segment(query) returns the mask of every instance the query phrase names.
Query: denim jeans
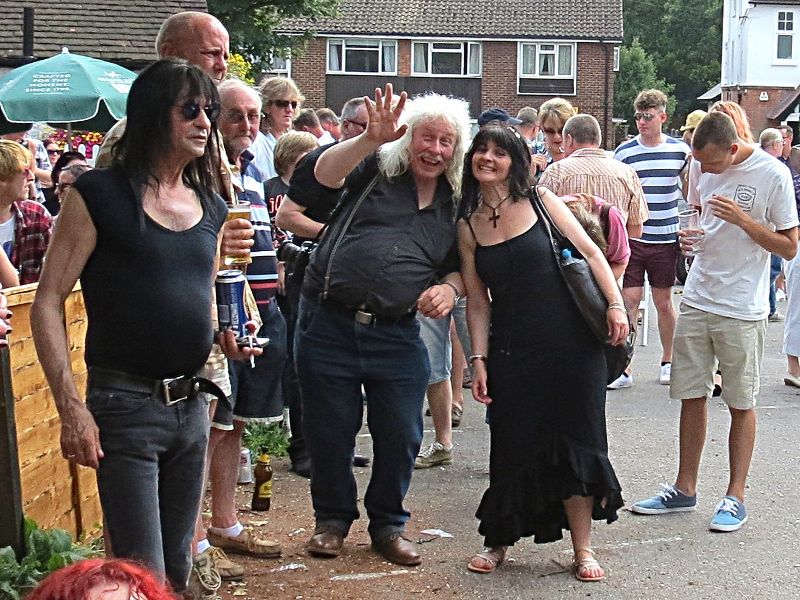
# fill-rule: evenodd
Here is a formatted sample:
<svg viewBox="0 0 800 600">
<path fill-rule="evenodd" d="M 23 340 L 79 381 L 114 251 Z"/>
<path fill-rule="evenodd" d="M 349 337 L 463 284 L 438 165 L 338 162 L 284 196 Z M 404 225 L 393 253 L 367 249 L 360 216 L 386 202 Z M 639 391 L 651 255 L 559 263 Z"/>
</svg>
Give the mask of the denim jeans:
<svg viewBox="0 0 800 600">
<path fill-rule="evenodd" d="M 192 565 L 191 543 L 201 498 L 205 453 L 209 433 L 208 404 L 200 399 L 185 400 L 169 407 L 162 401 L 145 394 L 105 388 L 90 388 L 86 402 L 100 430 L 100 441 L 104 454 L 97 472 L 98 487 L 107 530 L 115 557 L 135 559 L 142 562 L 158 574 L 165 574 L 176 592 L 185 590 Z"/>
<path fill-rule="evenodd" d="M 362 384 L 366 393 L 367 423 L 372 436 L 374 459 L 370 481 L 363 501 L 370 521 L 368 530 L 372 539 L 377 542 L 393 532 L 403 531 L 410 514 L 403 506 L 422 439 L 422 407 L 430 369 L 427 352 L 419 336 L 419 326 L 415 318 L 407 318 L 395 324 L 362 325 L 335 309 L 301 298 L 296 329 L 295 356 L 303 400 L 305 438 L 311 459 L 311 492 L 317 525 L 333 526 L 346 535 L 353 521 L 359 517 L 356 484 L 352 468 L 355 438 L 361 426 L 363 413 Z"/>
<path fill-rule="evenodd" d="M 771 315 L 777 312 L 776 291 L 775 282 L 779 274 L 781 273 L 783 265 L 783 259 L 779 256 L 772 254 L 770 256 L 770 277 L 769 300 L 769 314 Z"/>
</svg>

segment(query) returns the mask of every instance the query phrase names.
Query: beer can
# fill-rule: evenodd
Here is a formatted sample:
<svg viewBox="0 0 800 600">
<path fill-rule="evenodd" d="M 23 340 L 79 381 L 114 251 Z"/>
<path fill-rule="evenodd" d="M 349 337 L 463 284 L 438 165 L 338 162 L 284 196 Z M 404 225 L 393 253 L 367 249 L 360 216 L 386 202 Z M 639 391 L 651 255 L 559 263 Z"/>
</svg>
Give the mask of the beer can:
<svg viewBox="0 0 800 600">
<path fill-rule="evenodd" d="M 220 331 L 233 330 L 237 338 L 245 337 L 247 333 L 245 325 L 247 321 L 244 300 L 245 276 L 241 271 L 233 269 L 218 272 L 215 282 L 216 298 L 219 327 Z"/>
<path fill-rule="evenodd" d="M 250 450 L 246 448 L 243 448 L 240 455 L 240 463 L 238 479 L 239 484 L 253 483 L 252 463 Z"/>
</svg>

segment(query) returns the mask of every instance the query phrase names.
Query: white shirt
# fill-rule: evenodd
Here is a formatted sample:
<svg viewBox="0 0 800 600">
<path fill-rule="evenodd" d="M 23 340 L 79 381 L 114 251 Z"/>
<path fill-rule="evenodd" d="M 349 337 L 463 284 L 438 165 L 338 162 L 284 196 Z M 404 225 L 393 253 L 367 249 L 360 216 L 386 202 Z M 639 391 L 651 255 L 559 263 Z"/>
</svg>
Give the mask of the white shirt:
<svg viewBox="0 0 800 600">
<path fill-rule="evenodd" d="M 322 137 L 318 138 L 318 142 L 319 146 L 322 146 L 330 144 L 336 141 L 333 137 L 329 131 L 324 130 Z"/>
<path fill-rule="evenodd" d="M 265 181 L 278 175 L 274 165 L 274 150 L 278 140 L 270 133 L 266 135 L 259 131 L 255 140 L 249 149 L 254 157 L 253 162 L 262 174 Z"/>
<path fill-rule="evenodd" d="M 12 217 L 5 222 L 0 223 L 0 245 L 9 258 L 10 260 L 12 252 L 15 235 L 15 222 L 16 216 L 12 213 Z"/>
<path fill-rule="evenodd" d="M 755 149 L 750 157 L 738 164 L 732 165 L 721 174 L 701 173 L 700 162 L 693 160 L 690 169 L 688 202 L 701 208 L 700 228 L 704 230 L 704 246 L 702 252 L 695 257 L 684 288 L 683 302 L 692 307 L 721 316 L 753 321 L 766 318 L 769 313 L 768 293 L 769 287 L 769 252 L 757 244 L 739 227 L 716 217 L 707 202 L 713 193 L 731 198 L 758 223 L 772 230 L 785 230 L 799 225 L 791 175 L 788 168 L 779 161 L 764 152 Z"/>
</svg>

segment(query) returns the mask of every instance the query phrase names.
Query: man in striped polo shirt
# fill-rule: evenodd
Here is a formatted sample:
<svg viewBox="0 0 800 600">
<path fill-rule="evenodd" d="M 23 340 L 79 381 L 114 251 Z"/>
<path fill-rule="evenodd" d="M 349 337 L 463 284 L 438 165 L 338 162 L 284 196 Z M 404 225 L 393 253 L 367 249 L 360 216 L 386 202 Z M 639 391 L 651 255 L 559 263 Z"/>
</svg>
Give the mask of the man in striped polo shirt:
<svg viewBox="0 0 800 600">
<path fill-rule="evenodd" d="M 218 86 L 221 108 L 218 125 L 231 166 L 233 184 L 239 200 L 251 202 L 251 220 L 255 234 L 251 251 L 252 263 L 248 266 L 246 274 L 263 324 L 257 336 L 269 338 L 269 342 L 254 363 L 228 364 L 231 386 L 230 408 L 218 402 L 212 421 L 209 441 L 208 464 L 212 496 L 211 525 L 203 537 L 202 520 L 198 517 L 197 552 L 205 552 L 209 546 L 230 552 L 264 558 L 277 558 L 282 552 L 277 542 L 260 538 L 251 530 L 244 528 L 238 519 L 235 496 L 243 430 L 248 422 L 276 422 L 282 418 L 283 406 L 281 381 L 286 359 L 286 324 L 274 298 L 278 285 L 278 264 L 273 244 L 269 212 L 264 197 L 263 175 L 253 163 L 253 156 L 249 149 L 259 129 L 262 105 L 260 95 L 240 80 L 228 79 Z M 225 568 L 216 565 L 223 579 L 241 579 L 244 573 L 242 566 L 226 559 Z"/>
<path fill-rule="evenodd" d="M 678 203 L 681 198 L 680 178 L 687 166 L 690 149 L 687 144 L 662 133 L 662 126 L 667 120 L 667 96 L 659 90 L 649 89 L 639 93 L 634 101 L 635 119 L 639 135 L 617 147 L 614 158 L 633 167 L 641 181 L 647 201 L 649 217 L 643 225 L 641 238 L 630 239 L 631 255 L 623 280 L 623 294 L 632 322 L 636 324 L 638 307 L 643 297 L 644 277 L 646 272 L 652 291 L 653 299 L 657 311 L 659 334 L 662 346 L 662 355 L 659 382 L 666 386 L 670 382 L 673 336 L 677 317 L 672 302 L 672 287 L 675 281 L 677 260 L 680 253 L 677 242 L 678 220 Z M 633 376 L 627 371 L 609 385 L 609 390 L 633 386 Z"/>
</svg>

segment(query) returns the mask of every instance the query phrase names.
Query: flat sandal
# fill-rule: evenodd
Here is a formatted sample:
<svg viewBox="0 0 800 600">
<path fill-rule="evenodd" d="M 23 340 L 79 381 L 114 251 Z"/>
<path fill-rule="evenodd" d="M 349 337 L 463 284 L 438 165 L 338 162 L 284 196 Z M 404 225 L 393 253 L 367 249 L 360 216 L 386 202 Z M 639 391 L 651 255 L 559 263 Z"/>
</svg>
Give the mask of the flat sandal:
<svg viewBox="0 0 800 600">
<path fill-rule="evenodd" d="M 467 566 L 468 570 L 476 573 L 485 574 L 493 573 L 499 565 L 500 566 L 505 561 L 506 549 L 502 547 L 496 548 L 487 548 L 473 556 Z M 476 558 L 483 560 L 490 566 L 488 568 L 475 565 L 474 562 Z"/>
<path fill-rule="evenodd" d="M 606 576 L 604 570 L 595 558 L 595 554 L 593 550 L 589 548 L 584 548 L 573 551 L 576 553 L 579 552 L 588 552 L 591 556 L 579 560 L 574 557 L 573 559 L 572 568 L 576 579 L 583 582 L 597 582 L 605 580 Z M 588 570 L 598 569 L 603 572 L 603 575 L 594 577 L 580 575 L 583 570 Z"/>
</svg>

